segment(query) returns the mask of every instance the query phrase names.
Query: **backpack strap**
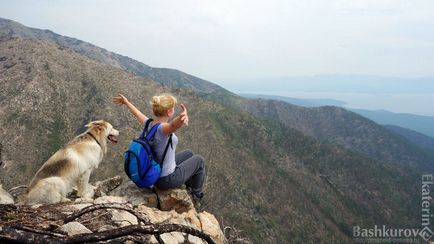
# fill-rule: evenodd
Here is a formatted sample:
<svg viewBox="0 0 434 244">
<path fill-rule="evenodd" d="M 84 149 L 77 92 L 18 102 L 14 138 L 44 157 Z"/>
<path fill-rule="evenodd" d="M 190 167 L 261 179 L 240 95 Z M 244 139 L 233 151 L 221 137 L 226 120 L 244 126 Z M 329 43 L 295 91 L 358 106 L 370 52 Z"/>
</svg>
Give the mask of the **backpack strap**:
<svg viewBox="0 0 434 244">
<path fill-rule="evenodd" d="M 158 127 L 159 127 L 160 123 L 156 123 L 158 124 L 153 125 L 148 133 L 145 133 L 146 135 L 144 139 L 147 139 L 145 140 L 149 142 L 150 140 L 151 142 L 151 140 L 157 131 Z"/>
<path fill-rule="evenodd" d="M 145 134 L 147 133 L 148 128 L 150 124 L 153 120 L 154 119 L 150 118 L 145 122 L 145 126 L 140 136 L 139 135 L 139 139 L 144 139 Z"/>
<path fill-rule="evenodd" d="M 158 123 L 154 125 L 153 126 L 149 132 L 146 136 L 146 141 L 150 141 L 156 132 L 160 124 L 161 123 Z M 164 151 L 162 160 L 160 164 L 161 168 L 163 166 L 164 160 L 168 150 L 169 146 L 170 145 L 173 149 L 172 140 L 172 134 L 170 134 L 169 137 L 169 139 L 166 146 L 165 151 Z"/>
<path fill-rule="evenodd" d="M 169 146 L 170 145 L 173 149 L 172 140 L 172 134 L 170 134 L 169 139 L 164 152 L 163 155 L 162 162 L 160 163 L 161 165 L 161 169 L 163 166 L 164 160 L 168 150 Z"/>
</svg>

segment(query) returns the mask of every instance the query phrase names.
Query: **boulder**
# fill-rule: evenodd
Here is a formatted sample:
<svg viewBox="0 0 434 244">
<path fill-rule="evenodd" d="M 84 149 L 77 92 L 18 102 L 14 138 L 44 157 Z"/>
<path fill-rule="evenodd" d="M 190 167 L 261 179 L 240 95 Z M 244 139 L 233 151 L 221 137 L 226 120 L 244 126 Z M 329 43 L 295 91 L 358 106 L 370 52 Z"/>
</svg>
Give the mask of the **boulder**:
<svg viewBox="0 0 434 244">
<path fill-rule="evenodd" d="M 155 224 L 165 223 L 169 221 L 173 216 L 176 212 L 175 211 L 171 212 L 165 211 L 159 211 L 159 210 L 155 208 L 151 208 L 145 205 L 139 205 L 137 209 L 140 213 L 144 214 L 150 221 L 151 222 Z"/>
<path fill-rule="evenodd" d="M 157 208 L 158 204 L 157 196 L 156 195 L 152 190 L 148 189 L 144 189 L 138 188 L 131 180 L 127 180 L 118 187 L 112 191 L 111 191 L 109 195 L 116 196 L 126 197 L 130 203 L 131 203 L 135 206 L 143 204 L 147 206 Z"/>
<path fill-rule="evenodd" d="M 174 210 L 179 213 L 187 212 L 192 209 L 195 209 L 192 201 L 190 196 L 187 192 L 186 190 L 180 189 L 171 189 L 169 190 L 164 190 L 166 191 L 158 190 L 156 191 L 157 193 L 160 206 L 160 210 L 167 211 Z"/>
<path fill-rule="evenodd" d="M 223 233 L 215 216 L 205 211 L 200 213 L 199 212 L 199 217 L 203 232 L 211 236 L 212 239 L 217 243 L 223 243 L 224 238 L 225 238 Z"/>
<path fill-rule="evenodd" d="M 161 211 L 157 209 L 148 207 L 143 205 L 139 205 L 137 210 L 146 216 L 152 223 L 157 224 L 165 223 L 168 224 L 179 224 L 191 227 L 200 230 L 209 235 L 217 243 L 224 243 L 225 238 L 223 233 L 215 216 L 207 212 L 197 213 L 195 209 L 190 209 L 188 212 L 178 213 L 174 210 L 168 211 Z M 164 235 L 167 241 L 166 243 L 184 243 L 184 235 L 182 241 L 179 235 L 175 234 L 176 235 Z M 199 243 L 203 243 L 200 238 L 188 237 L 186 242 Z M 189 240 L 191 239 L 195 241 L 195 242 Z"/>
</svg>

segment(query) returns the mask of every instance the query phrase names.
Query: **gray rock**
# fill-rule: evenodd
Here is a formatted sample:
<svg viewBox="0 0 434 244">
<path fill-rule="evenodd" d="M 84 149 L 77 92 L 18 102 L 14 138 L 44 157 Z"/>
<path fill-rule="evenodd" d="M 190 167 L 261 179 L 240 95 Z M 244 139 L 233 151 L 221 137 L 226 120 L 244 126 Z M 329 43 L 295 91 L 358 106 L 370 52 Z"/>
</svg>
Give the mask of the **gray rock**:
<svg viewBox="0 0 434 244">
<path fill-rule="evenodd" d="M 170 233 L 166 233 L 161 235 L 161 237 L 165 244 L 174 244 L 185 243 L 185 239 L 186 239 L 182 233 L 178 232 L 172 232 Z"/>
<path fill-rule="evenodd" d="M 132 214 L 126 211 L 118 210 L 114 210 L 112 211 L 111 212 L 112 217 L 111 219 L 117 223 L 120 227 L 124 227 L 130 225 L 137 225 L 138 223 L 137 217 L 136 217 Z"/>
<path fill-rule="evenodd" d="M 156 208 L 158 204 L 157 196 L 156 195 L 152 190 L 148 189 L 142 189 L 137 187 L 132 181 L 128 180 L 127 180 L 117 188 L 110 193 L 110 195 L 115 196 L 120 196 L 124 197 L 131 203 L 135 206 L 141 205 L 145 205 L 147 206 Z"/>
<path fill-rule="evenodd" d="M 61 226 L 58 230 L 70 236 L 80 234 L 88 233 L 92 233 L 92 231 L 91 231 L 83 225 L 77 222 L 70 222 L 66 224 Z"/>
<path fill-rule="evenodd" d="M 198 237 L 192 235 L 188 235 L 188 243 L 197 244 L 206 244 L 207 242 Z"/>
</svg>

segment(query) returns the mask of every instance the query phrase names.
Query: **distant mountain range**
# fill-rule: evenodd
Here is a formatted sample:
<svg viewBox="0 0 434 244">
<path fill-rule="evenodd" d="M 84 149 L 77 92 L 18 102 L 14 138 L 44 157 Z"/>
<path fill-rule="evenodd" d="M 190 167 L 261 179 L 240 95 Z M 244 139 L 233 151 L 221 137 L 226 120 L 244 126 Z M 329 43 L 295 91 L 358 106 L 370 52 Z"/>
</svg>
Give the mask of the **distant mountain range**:
<svg viewBox="0 0 434 244">
<path fill-rule="evenodd" d="M 426 116 L 418 115 L 403 113 L 395 113 L 383 110 L 374 110 L 376 111 L 357 109 L 350 109 L 353 111 L 380 124 L 385 125 L 393 125 L 413 130 L 431 137 L 434 138 L 434 117 L 430 116 Z"/>
<path fill-rule="evenodd" d="M 352 226 L 371 226 L 384 224 L 391 227 L 418 227 L 420 223 L 420 175 L 425 172 L 434 172 L 434 158 L 409 140 L 355 113 L 336 107 L 305 108 L 278 101 L 243 98 L 209 82 L 175 70 L 151 68 L 139 62 L 73 38 L 61 36 L 50 31 L 29 28 L 9 20 L 0 19 L 0 141 L 4 142 L 2 156 L 7 165 L 0 173 L 2 183 L 6 186 L 26 184 L 39 167 L 52 153 L 77 134 L 81 127 L 90 120 L 103 118 L 110 122 L 121 132 L 119 145 L 110 146 L 106 159 L 95 172 L 94 179 L 102 179 L 123 173 L 122 153 L 141 128 L 126 109 L 113 104 L 110 98 L 120 91 L 145 112 L 149 112 L 148 101 L 153 94 L 170 92 L 189 107 L 190 126 L 179 131 L 179 149 L 190 148 L 205 157 L 207 170 L 205 209 L 215 214 L 223 226 L 235 226 L 256 243 L 352 243 Z"/>
<path fill-rule="evenodd" d="M 404 113 L 396 113 L 384 110 L 347 109 L 363 116 L 381 125 L 394 125 L 412 130 L 434 138 L 434 117 L 430 116 L 426 116 Z M 337 106 L 341 107 L 345 106 L 345 102 L 332 99 L 311 99 L 293 98 L 281 96 L 254 94 L 239 94 L 242 96 L 249 98 L 257 98 L 270 99 L 282 101 L 292 104 L 305 107 Z"/>
<path fill-rule="evenodd" d="M 308 107 L 332 106 L 342 106 L 346 104 L 344 101 L 337 100 L 333 99 L 306 99 L 287 97 L 283 96 L 267 95 L 256 94 L 238 93 L 241 96 L 248 98 L 259 98 L 277 100 L 286 102 L 294 105 Z"/>
</svg>

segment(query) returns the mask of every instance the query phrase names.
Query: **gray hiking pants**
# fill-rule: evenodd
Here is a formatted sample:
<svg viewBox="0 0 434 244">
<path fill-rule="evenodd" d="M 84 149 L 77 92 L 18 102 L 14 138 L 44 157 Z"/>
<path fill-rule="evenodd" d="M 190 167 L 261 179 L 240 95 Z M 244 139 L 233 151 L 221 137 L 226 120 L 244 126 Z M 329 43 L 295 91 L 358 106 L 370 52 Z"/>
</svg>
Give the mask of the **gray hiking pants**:
<svg viewBox="0 0 434 244">
<path fill-rule="evenodd" d="M 189 149 L 176 153 L 175 160 L 177 165 L 173 173 L 163 177 L 159 178 L 155 185 L 158 189 L 165 190 L 174 188 L 178 188 L 184 184 L 192 189 L 193 192 L 198 193 L 202 192 L 202 188 L 205 181 L 205 170 L 204 159 L 201 155 L 196 155 L 190 150 Z"/>
</svg>

